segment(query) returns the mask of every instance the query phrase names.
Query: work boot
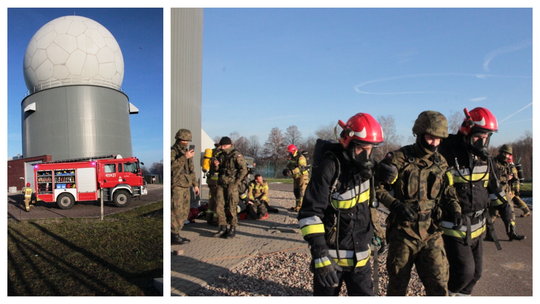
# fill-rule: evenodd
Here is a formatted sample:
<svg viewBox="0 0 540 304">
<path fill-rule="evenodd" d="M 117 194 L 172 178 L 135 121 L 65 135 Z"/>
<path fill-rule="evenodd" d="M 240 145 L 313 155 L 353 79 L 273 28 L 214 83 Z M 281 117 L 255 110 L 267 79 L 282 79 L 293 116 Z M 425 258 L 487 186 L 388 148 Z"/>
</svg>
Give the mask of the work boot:
<svg viewBox="0 0 540 304">
<path fill-rule="evenodd" d="M 380 248 L 377 253 L 379 254 L 377 255 L 381 255 L 387 252 L 388 248 L 388 244 L 387 244 L 386 240 L 382 240 Z"/>
<path fill-rule="evenodd" d="M 236 227 L 235 226 L 231 226 L 229 231 L 227 235 L 227 238 L 234 238 L 235 236 Z"/>
<path fill-rule="evenodd" d="M 227 225 L 221 225 L 220 224 L 219 229 L 216 233 L 215 232 L 212 236 L 216 238 L 221 237 L 227 233 Z"/>
<path fill-rule="evenodd" d="M 509 241 L 516 240 L 520 241 L 526 238 L 526 236 L 524 236 L 520 235 L 515 232 L 515 225 L 510 224 L 507 230 L 507 234 L 509 238 Z"/>
<path fill-rule="evenodd" d="M 186 238 L 182 238 L 179 234 L 172 234 L 171 236 L 171 240 L 172 244 L 185 244 L 190 242 L 190 240 Z"/>
<path fill-rule="evenodd" d="M 520 216 L 522 217 L 526 217 L 531 215 L 531 212 L 528 210 L 524 212 L 525 213 Z"/>
</svg>

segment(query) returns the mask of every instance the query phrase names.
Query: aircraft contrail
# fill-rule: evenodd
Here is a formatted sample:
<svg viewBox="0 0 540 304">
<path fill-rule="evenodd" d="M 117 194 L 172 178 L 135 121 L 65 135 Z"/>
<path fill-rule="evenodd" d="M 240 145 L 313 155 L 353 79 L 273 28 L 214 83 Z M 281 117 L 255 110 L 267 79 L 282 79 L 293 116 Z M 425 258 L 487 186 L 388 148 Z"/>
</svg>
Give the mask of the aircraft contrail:
<svg viewBox="0 0 540 304">
<path fill-rule="evenodd" d="M 484 58 L 484 62 L 483 67 L 485 71 L 489 71 L 489 65 L 490 61 L 501 54 L 513 52 L 527 47 L 531 45 L 532 45 L 532 40 L 528 39 L 514 44 L 512 45 L 503 47 L 493 51 L 487 54 Z"/>
<path fill-rule="evenodd" d="M 508 116 L 499 122 L 502 122 L 513 116 L 518 113 L 531 106 L 532 104 L 532 102 L 530 103 L 526 106 L 512 114 Z"/>
</svg>

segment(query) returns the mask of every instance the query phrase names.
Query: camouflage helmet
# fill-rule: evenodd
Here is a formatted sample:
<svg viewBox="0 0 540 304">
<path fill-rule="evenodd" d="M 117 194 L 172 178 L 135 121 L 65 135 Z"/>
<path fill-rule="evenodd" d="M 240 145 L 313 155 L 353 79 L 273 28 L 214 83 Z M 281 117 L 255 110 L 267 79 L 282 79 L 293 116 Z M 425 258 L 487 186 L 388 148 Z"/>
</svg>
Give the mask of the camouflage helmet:
<svg viewBox="0 0 540 304">
<path fill-rule="evenodd" d="M 448 138 L 448 123 L 446 117 L 442 114 L 436 111 L 425 111 L 420 113 L 414 124 L 412 129 L 413 133 L 417 135 L 428 134 L 442 138 Z"/>
<path fill-rule="evenodd" d="M 502 153 L 507 153 L 511 155 L 513 154 L 512 146 L 507 144 L 502 145 L 499 149 L 499 152 Z"/>
<path fill-rule="evenodd" d="M 180 140 L 188 141 L 192 141 L 192 135 L 190 130 L 184 129 L 180 129 L 176 134 L 175 139 Z"/>
</svg>

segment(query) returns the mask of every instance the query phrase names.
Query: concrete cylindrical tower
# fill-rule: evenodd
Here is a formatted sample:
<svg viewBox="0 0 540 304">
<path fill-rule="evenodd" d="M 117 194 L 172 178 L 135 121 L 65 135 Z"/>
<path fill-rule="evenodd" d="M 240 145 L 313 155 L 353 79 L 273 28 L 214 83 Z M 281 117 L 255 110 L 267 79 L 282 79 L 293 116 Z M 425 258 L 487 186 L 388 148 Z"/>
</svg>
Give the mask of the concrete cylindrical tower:
<svg viewBox="0 0 540 304">
<path fill-rule="evenodd" d="M 124 65 L 122 53 L 116 40 L 107 29 L 95 21 L 81 16 L 64 16 L 51 21 L 38 30 L 29 43 L 24 57 L 24 75 L 26 84 L 30 94 L 21 102 L 23 149 L 24 158 L 49 154 L 53 160 L 60 160 L 116 154 L 120 154 L 125 157 L 132 156 L 132 151 L 129 115 L 139 112 L 129 101 L 127 96 L 120 90 L 124 74 Z"/>
</svg>

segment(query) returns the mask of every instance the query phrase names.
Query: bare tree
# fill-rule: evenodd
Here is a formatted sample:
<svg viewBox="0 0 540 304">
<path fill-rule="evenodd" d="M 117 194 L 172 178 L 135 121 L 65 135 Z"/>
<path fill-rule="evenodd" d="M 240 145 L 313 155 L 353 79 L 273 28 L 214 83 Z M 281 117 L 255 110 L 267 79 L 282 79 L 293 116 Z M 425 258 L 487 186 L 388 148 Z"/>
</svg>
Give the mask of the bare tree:
<svg viewBox="0 0 540 304">
<path fill-rule="evenodd" d="M 336 140 L 335 128 L 336 124 L 334 123 L 330 123 L 329 125 L 323 126 L 318 127 L 318 128 L 315 132 L 316 137 L 325 140 Z"/>
<path fill-rule="evenodd" d="M 375 153 L 373 156 L 375 160 L 379 160 L 383 158 L 388 152 L 394 151 L 400 148 L 403 137 L 397 134 L 395 125 L 395 121 L 392 115 L 388 115 L 386 116 L 378 116 L 377 120 L 381 126 L 382 130 L 383 130 L 384 140 L 383 144 L 378 147 L 375 151 Z"/>
<path fill-rule="evenodd" d="M 239 140 L 241 136 L 240 135 L 237 131 L 232 131 L 234 132 L 231 132 L 229 136 L 232 142 L 234 143 L 238 140 Z"/>
<path fill-rule="evenodd" d="M 464 118 L 464 114 L 461 112 L 457 111 L 453 111 L 451 115 L 447 117 L 448 125 L 448 130 L 449 134 L 456 134 L 459 130 Z"/>
<path fill-rule="evenodd" d="M 214 140 L 215 143 L 219 143 L 221 139 L 221 137 L 219 136 L 215 136 L 213 140 Z"/>
<path fill-rule="evenodd" d="M 272 163 L 274 173 L 273 174 L 274 177 L 277 177 L 278 165 L 284 162 L 286 155 L 286 148 L 285 137 L 280 129 L 274 126 L 271 131 L 267 140 L 264 145 L 264 151 L 265 157 Z"/>
<path fill-rule="evenodd" d="M 151 174 L 154 174 L 162 176 L 163 174 L 163 160 L 159 161 L 161 162 L 154 162 L 151 166 L 149 170 Z"/>
<path fill-rule="evenodd" d="M 259 139 L 257 135 L 253 135 L 249 137 L 248 144 L 247 152 L 246 154 L 255 158 L 256 159 L 260 157 L 261 147 L 261 143 L 260 145 Z"/>
<path fill-rule="evenodd" d="M 234 141 L 233 141 L 235 149 L 237 149 L 240 153 L 244 155 L 248 155 L 249 142 L 248 139 L 243 136 L 240 137 Z"/>
<path fill-rule="evenodd" d="M 302 134 L 299 130 L 297 126 L 293 125 L 291 125 L 286 129 L 285 136 L 285 141 L 290 144 L 299 145 L 301 141 L 302 137 Z"/>
</svg>

